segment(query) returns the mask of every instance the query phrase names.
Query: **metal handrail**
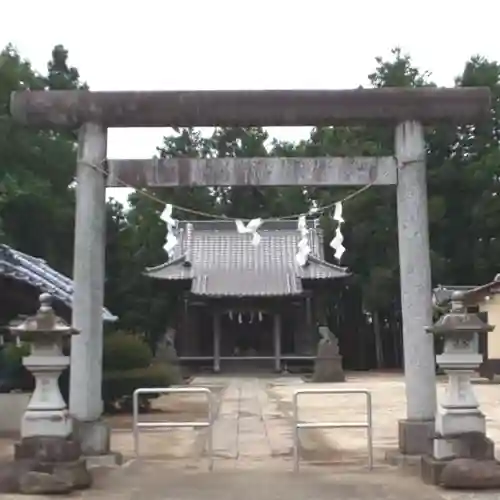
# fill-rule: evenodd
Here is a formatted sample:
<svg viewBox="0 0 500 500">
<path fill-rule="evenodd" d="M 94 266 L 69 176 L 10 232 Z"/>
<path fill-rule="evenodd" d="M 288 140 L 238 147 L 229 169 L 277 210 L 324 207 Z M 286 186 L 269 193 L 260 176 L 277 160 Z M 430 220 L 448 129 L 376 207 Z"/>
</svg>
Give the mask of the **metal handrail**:
<svg viewBox="0 0 500 500">
<path fill-rule="evenodd" d="M 135 390 L 133 394 L 133 426 L 134 450 L 136 457 L 139 457 L 139 429 L 144 428 L 208 428 L 207 439 L 207 451 L 209 463 L 209 471 L 213 470 L 214 457 L 213 450 L 213 432 L 214 410 L 213 394 L 208 388 L 198 387 L 174 387 L 162 388 L 140 388 Z M 139 422 L 139 396 L 142 394 L 175 394 L 206 394 L 208 405 L 208 420 L 192 422 L 194 421 L 173 422 L 169 421 L 157 422 Z"/>
<path fill-rule="evenodd" d="M 368 460 L 368 466 L 370 470 L 373 468 L 373 439 L 372 416 L 372 400 L 370 391 L 362 389 L 314 389 L 300 389 L 295 391 L 293 397 L 293 449 L 294 471 L 299 472 L 299 447 L 300 443 L 299 436 L 299 429 L 338 428 L 366 428 L 367 432 Z M 298 410 L 298 399 L 301 394 L 364 394 L 366 398 L 367 421 L 363 422 L 303 422 L 299 421 Z"/>
</svg>

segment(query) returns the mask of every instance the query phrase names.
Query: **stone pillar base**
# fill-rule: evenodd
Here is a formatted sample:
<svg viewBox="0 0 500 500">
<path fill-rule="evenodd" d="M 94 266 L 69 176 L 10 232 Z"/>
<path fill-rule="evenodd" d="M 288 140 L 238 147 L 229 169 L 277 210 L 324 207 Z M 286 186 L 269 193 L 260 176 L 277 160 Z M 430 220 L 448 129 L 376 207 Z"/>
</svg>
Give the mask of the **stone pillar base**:
<svg viewBox="0 0 500 500">
<path fill-rule="evenodd" d="M 439 486 L 445 489 L 468 490 L 487 490 L 491 489 L 498 490 L 500 487 L 500 463 L 495 460 L 467 458 L 458 458 L 451 460 L 439 460 L 429 456 L 423 456 L 421 466 L 421 477 L 424 483 Z"/>
<path fill-rule="evenodd" d="M 73 434 L 75 438 L 80 444 L 83 455 L 87 456 L 106 455 L 110 453 L 110 444 L 111 430 L 109 425 L 101 419 L 93 421 L 79 421 L 75 419 L 73 427 Z"/>
<path fill-rule="evenodd" d="M 433 456 L 437 459 L 444 460 L 458 458 L 471 458 L 483 460 L 493 460 L 495 457 L 495 443 L 482 432 L 472 432 L 466 432 L 459 434 L 444 436 L 437 434 L 433 443 Z"/>
<path fill-rule="evenodd" d="M 17 493 L 42 495 L 47 494 L 58 494 L 69 493 L 75 490 L 89 488 L 92 482 L 92 478 L 87 468 L 86 461 L 82 456 L 79 444 L 74 440 L 58 437 L 29 437 L 16 444 L 14 450 L 15 461 L 9 464 L 0 475 L 0 493 Z"/>
<path fill-rule="evenodd" d="M 312 382 L 345 382 L 345 376 L 342 364 L 342 356 L 338 355 L 333 355 L 328 357 L 317 357 L 314 364 L 314 370 L 312 378 Z"/>
<path fill-rule="evenodd" d="M 111 451 L 110 443 L 111 437 L 111 429 L 109 425 L 101 419 L 87 422 L 79 421 L 75 419 L 73 426 L 73 436 L 79 443 L 80 447 L 89 467 L 108 466 L 112 465 L 117 466 L 121 465 L 123 460 L 121 454 L 117 453 Z"/>
<path fill-rule="evenodd" d="M 82 453 L 79 443 L 74 440 L 70 439 L 55 437 L 29 437 L 23 439 L 14 445 L 14 458 L 16 461 L 29 460 L 37 460 L 57 462 L 73 462 L 79 459 Z"/>
<path fill-rule="evenodd" d="M 409 455 L 432 455 L 433 441 L 435 430 L 435 426 L 434 419 L 430 420 L 413 420 L 408 419 L 398 421 L 399 450 L 402 454 Z"/>
<path fill-rule="evenodd" d="M 421 478 L 424 483 L 434 485 L 440 485 L 441 481 L 441 475 L 445 467 L 451 461 L 439 460 L 429 455 L 424 455 L 421 459 Z"/>
<path fill-rule="evenodd" d="M 445 458 L 440 458 L 435 455 L 422 457 L 421 468 L 421 476 L 423 481 L 428 484 L 440 485 L 446 487 L 451 487 L 455 484 L 465 484 L 468 480 L 470 487 L 479 488 L 477 480 L 484 472 L 480 464 L 486 464 L 487 475 L 491 476 L 491 472 L 494 468 L 495 485 L 500 483 L 500 467 L 495 461 L 494 443 L 490 438 L 479 432 L 471 432 L 458 435 L 442 437 L 438 436 L 434 439 L 434 450 L 444 449 L 449 455 Z M 491 478 L 485 481 L 489 484 Z M 492 468 L 491 464 L 497 464 Z M 475 467 L 478 462 L 479 466 Z"/>
</svg>

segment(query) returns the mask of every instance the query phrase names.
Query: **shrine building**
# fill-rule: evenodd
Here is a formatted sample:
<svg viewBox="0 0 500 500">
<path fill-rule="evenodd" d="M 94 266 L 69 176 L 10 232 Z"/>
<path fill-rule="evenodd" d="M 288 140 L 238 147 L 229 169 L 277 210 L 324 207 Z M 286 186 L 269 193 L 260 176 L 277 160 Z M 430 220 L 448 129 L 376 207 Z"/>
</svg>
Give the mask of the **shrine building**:
<svg viewBox="0 0 500 500">
<path fill-rule="evenodd" d="M 317 326 L 322 320 L 322 301 L 335 289 L 343 286 L 343 279 L 350 275 L 347 269 L 325 261 L 323 233 L 317 220 L 307 221 L 311 252 L 304 267 L 296 263 L 297 246 L 301 237 L 295 221 L 266 221 L 258 231 L 261 237 L 260 243 L 254 247 L 251 235 L 238 233 L 234 222 L 223 220 L 212 221 L 184 221 L 179 223 L 178 240 L 173 256 L 168 262 L 146 270 L 144 275 L 164 282 L 160 285 L 168 288 L 179 299 L 176 317 L 169 320 L 175 331 L 175 343 L 181 363 L 199 366 L 209 365 L 215 372 L 229 371 L 246 366 L 258 366 L 279 372 L 293 364 L 311 363 L 314 357 L 318 340 Z"/>
</svg>

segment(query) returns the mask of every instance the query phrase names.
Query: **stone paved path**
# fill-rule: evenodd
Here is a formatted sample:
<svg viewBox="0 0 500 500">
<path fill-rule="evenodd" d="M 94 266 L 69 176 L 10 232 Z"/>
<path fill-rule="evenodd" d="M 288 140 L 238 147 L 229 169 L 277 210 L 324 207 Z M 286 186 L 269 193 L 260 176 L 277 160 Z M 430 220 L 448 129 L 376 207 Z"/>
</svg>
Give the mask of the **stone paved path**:
<svg viewBox="0 0 500 500">
<path fill-rule="evenodd" d="M 275 402 L 270 398 L 266 389 L 266 381 L 255 378 L 237 378 L 226 381 L 226 388 L 223 392 L 218 413 L 214 426 L 214 454 L 219 466 L 223 465 L 219 459 L 226 459 L 224 466 L 237 467 L 244 465 L 250 465 L 254 462 L 260 462 L 275 458 L 291 456 L 291 432 L 289 423 L 282 418 Z M 203 381 L 198 379 L 196 383 L 201 385 Z"/>
<path fill-rule="evenodd" d="M 97 474 L 94 489 L 70 496 L 76 498 L 103 500 L 201 500 L 206 498 L 249 500 L 260 498 L 264 500 L 397 500 L 498 500 L 500 493 L 449 493 L 422 484 L 419 479 L 405 475 L 378 460 L 373 471 L 367 471 L 362 460 L 347 466 L 342 458 L 335 465 L 311 466 L 306 455 L 299 474 L 292 473 L 290 409 L 286 401 L 276 395 L 288 391 L 299 382 L 291 378 L 284 379 L 207 377 L 196 379 L 195 385 L 217 385 L 225 387 L 219 394 L 214 430 L 215 469 L 208 473 L 202 450 L 206 442 L 203 433 L 173 431 L 151 442 L 142 460 L 129 460 L 124 467 L 106 473 L 101 471 Z M 173 454 L 162 449 L 166 442 L 175 442 Z M 319 442 L 317 433 L 306 443 L 310 447 Z M 320 405 L 310 416 L 323 417 L 323 411 Z M 322 444 L 324 451 L 336 446 L 329 441 Z M 5 495 L 1 500 L 12 500 L 23 497 Z"/>
</svg>

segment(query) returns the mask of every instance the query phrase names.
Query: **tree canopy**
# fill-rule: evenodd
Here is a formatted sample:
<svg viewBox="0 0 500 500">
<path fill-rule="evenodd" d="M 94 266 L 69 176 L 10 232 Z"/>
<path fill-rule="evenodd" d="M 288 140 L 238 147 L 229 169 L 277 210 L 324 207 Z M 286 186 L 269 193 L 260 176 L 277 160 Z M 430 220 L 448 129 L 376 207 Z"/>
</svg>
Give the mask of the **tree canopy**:
<svg viewBox="0 0 500 500">
<path fill-rule="evenodd" d="M 430 235 L 433 284 L 479 284 L 489 281 L 499 271 L 500 229 L 498 186 L 500 171 L 500 64 L 475 55 L 457 70 L 456 86 L 489 86 L 494 97 L 490 123 L 483 124 L 443 125 L 426 128 Z M 86 88 L 77 69 L 69 65 L 67 50 L 59 44 L 53 50 L 45 72 L 40 74 L 10 45 L 0 55 L 0 240 L 26 253 L 46 259 L 50 265 L 71 277 L 75 200 L 73 186 L 76 156 L 76 136 L 70 131 L 28 129 L 12 121 L 8 113 L 9 95 L 15 89 L 63 89 Z M 167 260 L 162 248 L 166 230 L 159 216 L 164 207 L 157 199 L 200 212 L 233 217 L 276 217 L 305 212 L 315 203 L 322 206 L 340 199 L 352 190 L 338 187 L 306 189 L 299 187 L 285 188 L 235 187 L 231 188 L 182 188 L 149 191 L 150 197 L 138 192 L 130 195 L 128 208 L 112 200 L 108 201 L 106 304 L 119 318 L 119 328 L 144 332 L 153 338 L 163 330 L 176 301 L 156 284 L 141 275 L 144 268 Z M 372 187 L 345 205 L 345 245 L 348 250 L 343 261 L 355 274 L 342 307 L 344 317 L 350 318 L 340 336 L 342 348 L 356 352 L 361 342 L 366 350 L 373 350 L 375 339 L 383 354 L 371 362 L 372 354 L 357 354 L 360 364 L 399 364 L 401 360 L 401 342 L 396 205 L 395 189 L 391 187 Z M 163 157 L 333 156 L 393 154 L 393 129 L 382 126 L 314 128 L 308 138 L 298 142 L 277 141 L 263 128 L 217 128 L 207 137 L 194 128 L 178 129 L 159 146 L 158 154 Z M 373 87 L 399 86 L 414 87 L 435 85 L 429 73 L 414 66 L 410 56 L 395 48 L 388 59 L 376 58 L 374 71 L 368 76 Z M 335 227 L 328 212 L 321 221 L 329 240 Z M 176 218 L 197 219 L 195 214 L 177 211 Z M 334 259 L 326 247 L 328 259 Z"/>
</svg>

